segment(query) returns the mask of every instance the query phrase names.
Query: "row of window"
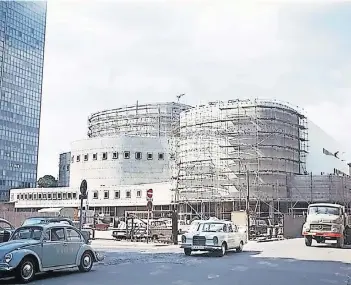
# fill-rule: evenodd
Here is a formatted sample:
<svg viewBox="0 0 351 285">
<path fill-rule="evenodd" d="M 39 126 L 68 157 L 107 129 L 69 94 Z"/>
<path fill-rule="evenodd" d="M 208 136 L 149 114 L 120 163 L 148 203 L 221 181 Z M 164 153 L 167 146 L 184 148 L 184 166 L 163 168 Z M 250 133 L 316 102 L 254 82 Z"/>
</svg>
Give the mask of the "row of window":
<svg viewBox="0 0 351 285">
<path fill-rule="evenodd" d="M 82 155 L 77 155 L 75 158 L 74 154 L 71 159 L 72 164 L 75 160 L 77 162 L 84 161 L 89 161 L 89 154 L 86 154 Z M 129 151 L 126 151 L 122 152 L 122 157 L 125 159 L 130 159 L 131 157 L 131 152 Z M 101 155 L 101 160 L 108 160 L 109 156 L 109 152 L 103 152 Z M 135 159 L 140 160 L 144 157 L 142 152 L 135 152 Z M 146 155 L 146 159 L 149 160 L 153 160 L 155 155 L 151 152 L 147 152 Z M 112 159 L 114 160 L 119 159 L 119 152 L 113 152 L 112 155 Z M 158 157 L 157 155 L 158 160 L 164 160 L 164 153 L 158 153 Z M 92 160 L 96 161 L 97 159 L 98 161 L 98 153 L 94 153 L 93 155 L 92 153 Z"/>
<path fill-rule="evenodd" d="M 39 193 L 17 194 L 16 196 L 17 200 L 72 200 L 77 199 L 78 196 L 77 193 L 64 193 L 57 192 L 53 193 Z M 103 192 L 103 199 L 120 199 L 121 197 L 121 191 L 119 190 L 112 191 L 106 190 L 104 191 Z M 132 198 L 132 190 L 125 190 L 124 193 L 124 197 L 122 198 L 126 198 L 128 199 Z M 93 191 L 93 199 L 99 199 L 99 191 Z M 136 190 L 136 198 L 141 198 L 142 196 L 142 190 Z M 11 194 L 11 200 L 14 200 L 14 194 Z"/>
</svg>

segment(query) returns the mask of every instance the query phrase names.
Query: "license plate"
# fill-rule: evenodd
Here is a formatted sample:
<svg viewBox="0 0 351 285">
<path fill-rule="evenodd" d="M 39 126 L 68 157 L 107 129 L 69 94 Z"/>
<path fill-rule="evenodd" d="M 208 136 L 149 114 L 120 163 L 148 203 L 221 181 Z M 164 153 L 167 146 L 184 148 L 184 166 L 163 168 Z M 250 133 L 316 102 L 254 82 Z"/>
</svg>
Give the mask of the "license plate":
<svg viewBox="0 0 351 285">
<path fill-rule="evenodd" d="M 203 249 L 206 247 L 202 246 L 192 246 L 192 249 Z"/>
</svg>

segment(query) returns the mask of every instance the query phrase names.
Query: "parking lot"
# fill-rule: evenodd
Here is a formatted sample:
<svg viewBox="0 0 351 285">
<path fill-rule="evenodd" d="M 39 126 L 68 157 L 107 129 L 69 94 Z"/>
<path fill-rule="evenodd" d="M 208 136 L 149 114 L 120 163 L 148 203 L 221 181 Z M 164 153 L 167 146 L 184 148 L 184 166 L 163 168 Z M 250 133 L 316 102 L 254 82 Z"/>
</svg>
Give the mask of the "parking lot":
<svg viewBox="0 0 351 285">
<path fill-rule="evenodd" d="M 98 249 L 105 252 L 106 258 L 102 263 L 95 266 L 93 271 L 89 273 L 78 273 L 74 271 L 65 271 L 41 276 L 31 284 L 40 285 L 93 285 L 125 284 L 132 285 L 169 285 L 232 284 L 248 285 L 257 284 L 267 285 L 298 284 L 320 285 L 324 284 L 351 285 L 351 249 L 338 249 L 330 245 L 315 245 L 311 248 L 305 247 L 303 239 L 296 239 L 265 243 L 250 242 L 242 253 L 229 252 L 225 257 L 212 257 L 205 253 L 195 254 L 190 257 L 186 257 L 178 246 L 157 246 L 142 244 L 133 244 L 119 243 L 115 241 L 94 241 L 94 246 Z M 17 284 L 12 281 L 6 280 L 2 284 Z"/>
</svg>

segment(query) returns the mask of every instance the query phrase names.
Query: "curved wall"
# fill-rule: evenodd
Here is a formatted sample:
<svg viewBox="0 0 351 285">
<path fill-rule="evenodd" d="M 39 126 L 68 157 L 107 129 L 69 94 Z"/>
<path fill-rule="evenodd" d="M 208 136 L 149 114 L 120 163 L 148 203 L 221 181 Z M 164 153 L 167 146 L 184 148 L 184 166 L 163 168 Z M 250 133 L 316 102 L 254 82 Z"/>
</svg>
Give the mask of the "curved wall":
<svg viewBox="0 0 351 285">
<path fill-rule="evenodd" d="M 166 138 L 118 136 L 114 137 L 95 138 L 73 142 L 71 146 L 71 162 L 70 187 L 78 187 L 83 179 L 87 180 L 89 189 L 97 189 L 107 187 L 117 187 L 120 185 L 132 185 L 152 183 L 158 183 L 170 180 L 169 159 L 168 142 Z"/>
</svg>

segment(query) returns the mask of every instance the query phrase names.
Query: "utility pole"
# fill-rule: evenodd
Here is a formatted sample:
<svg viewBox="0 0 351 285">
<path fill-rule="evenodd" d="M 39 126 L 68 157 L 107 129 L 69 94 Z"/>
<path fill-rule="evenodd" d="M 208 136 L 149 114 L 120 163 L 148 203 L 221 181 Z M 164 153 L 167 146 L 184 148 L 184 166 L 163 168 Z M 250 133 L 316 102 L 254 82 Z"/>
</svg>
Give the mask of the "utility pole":
<svg viewBox="0 0 351 285">
<path fill-rule="evenodd" d="M 246 171 L 247 189 L 246 205 L 247 223 L 247 237 L 249 241 L 250 235 L 250 187 L 249 182 L 250 184 L 249 170 Z"/>
</svg>

